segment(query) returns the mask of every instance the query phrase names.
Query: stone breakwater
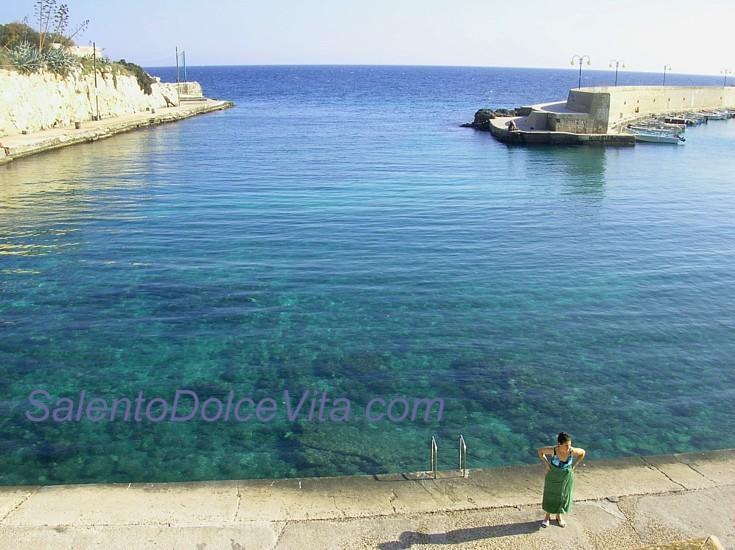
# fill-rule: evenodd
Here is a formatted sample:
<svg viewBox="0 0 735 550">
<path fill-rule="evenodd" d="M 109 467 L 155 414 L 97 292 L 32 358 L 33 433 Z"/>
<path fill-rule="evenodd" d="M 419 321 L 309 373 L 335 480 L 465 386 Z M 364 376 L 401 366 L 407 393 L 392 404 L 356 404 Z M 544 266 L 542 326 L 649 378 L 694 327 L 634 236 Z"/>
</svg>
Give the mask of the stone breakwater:
<svg viewBox="0 0 735 550">
<path fill-rule="evenodd" d="M 200 114 L 226 109 L 233 106 L 232 102 L 206 99 L 199 101 L 184 102 L 180 105 L 168 108 L 156 109 L 155 113 L 145 112 L 94 121 L 85 122 L 79 129 L 71 128 L 56 128 L 25 135 L 17 135 L 0 138 L 0 165 L 18 158 L 79 143 L 90 142 L 109 137 L 119 133 L 168 122 L 172 122 Z"/>
<path fill-rule="evenodd" d="M 95 73 L 84 73 L 80 68 L 64 77 L 48 72 L 26 74 L 0 69 L 0 138 L 24 133 L 29 134 L 50 129 L 73 127 L 77 122 L 93 121 L 99 111 L 99 119 L 104 119 L 145 112 L 179 104 L 179 97 L 176 84 L 164 84 L 157 82 L 151 85 L 152 93 L 147 94 L 141 89 L 135 76 L 118 74 L 108 71 L 97 71 L 95 84 Z M 201 89 L 197 83 L 188 83 L 189 95 L 201 95 Z"/>
<path fill-rule="evenodd" d="M 706 110 L 735 109 L 735 87 L 704 86 L 621 86 L 580 88 L 570 90 L 566 101 L 559 101 L 506 110 L 500 113 L 489 109 L 480 109 L 475 114 L 474 121 L 463 126 L 489 131 L 499 141 L 517 145 L 550 144 L 566 145 L 575 144 L 624 146 L 635 144 L 635 136 L 624 131 L 629 123 L 652 116 Z"/>
</svg>

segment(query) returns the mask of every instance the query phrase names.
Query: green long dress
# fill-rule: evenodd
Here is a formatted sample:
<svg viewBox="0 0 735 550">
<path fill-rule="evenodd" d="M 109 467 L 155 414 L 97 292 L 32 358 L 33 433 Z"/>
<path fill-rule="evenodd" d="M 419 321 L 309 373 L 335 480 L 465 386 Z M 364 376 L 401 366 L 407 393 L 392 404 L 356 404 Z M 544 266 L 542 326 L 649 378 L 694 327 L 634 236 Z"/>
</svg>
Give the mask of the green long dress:
<svg viewBox="0 0 735 550">
<path fill-rule="evenodd" d="M 543 510 L 550 514 L 565 514 L 571 511 L 572 507 L 572 502 L 575 480 L 575 476 L 574 472 L 571 468 L 563 469 L 552 465 L 546 475 L 545 479 L 542 506 Z"/>
</svg>

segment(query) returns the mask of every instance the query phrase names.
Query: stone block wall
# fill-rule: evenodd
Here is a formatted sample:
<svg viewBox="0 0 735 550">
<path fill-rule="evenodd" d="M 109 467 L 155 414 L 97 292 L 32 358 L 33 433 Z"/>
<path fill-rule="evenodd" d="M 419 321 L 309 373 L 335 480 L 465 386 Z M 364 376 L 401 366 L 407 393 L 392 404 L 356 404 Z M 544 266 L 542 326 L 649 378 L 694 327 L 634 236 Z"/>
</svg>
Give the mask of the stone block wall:
<svg viewBox="0 0 735 550">
<path fill-rule="evenodd" d="M 570 110 L 587 113 L 587 119 L 585 133 L 607 133 L 625 125 L 629 121 L 652 115 L 674 112 L 705 110 L 723 108 L 735 108 L 735 87 L 708 86 L 704 87 L 656 86 L 624 86 L 619 87 L 606 87 L 586 88 L 570 90 L 567 101 L 567 106 Z M 561 132 L 560 126 L 557 122 L 557 130 Z"/>
</svg>

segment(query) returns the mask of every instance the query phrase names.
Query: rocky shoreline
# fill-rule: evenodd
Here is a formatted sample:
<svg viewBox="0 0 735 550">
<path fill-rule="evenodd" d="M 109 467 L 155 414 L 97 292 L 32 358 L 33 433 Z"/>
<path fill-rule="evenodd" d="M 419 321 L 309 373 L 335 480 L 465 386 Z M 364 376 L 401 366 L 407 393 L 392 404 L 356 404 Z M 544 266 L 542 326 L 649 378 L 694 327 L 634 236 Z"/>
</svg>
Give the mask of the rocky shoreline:
<svg viewBox="0 0 735 550">
<path fill-rule="evenodd" d="M 475 128 L 479 130 L 488 131 L 490 130 L 490 125 L 489 121 L 496 118 L 523 116 L 526 116 L 529 110 L 528 108 L 520 107 L 512 109 L 498 108 L 494 109 L 486 108 L 481 108 L 475 112 L 473 122 L 461 124 L 461 127 Z"/>
</svg>

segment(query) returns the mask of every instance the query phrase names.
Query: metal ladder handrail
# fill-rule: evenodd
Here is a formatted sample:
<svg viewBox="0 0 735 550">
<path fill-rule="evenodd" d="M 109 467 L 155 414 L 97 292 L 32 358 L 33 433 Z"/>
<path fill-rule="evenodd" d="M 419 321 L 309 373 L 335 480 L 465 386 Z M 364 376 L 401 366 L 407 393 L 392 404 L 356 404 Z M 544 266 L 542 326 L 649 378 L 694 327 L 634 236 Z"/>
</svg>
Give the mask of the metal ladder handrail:
<svg viewBox="0 0 735 550">
<path fill-rule="evenodd" d="M 458 438 L 458 468 L 463 478 L 469 478 L 469 471 L 467 465 L 467 445 L 463 435 L 461 433 Z M 432 435 L 430 442 L 430 473 L 435 480 L 438 476 L 438 446 L 435 435 Z"/>
<path fill-rule="evenodd" d="M 461 471 L 463 479 L 468 477 L 467 460 L 467 446 L 464 438 L 462 434 L 460 434 L 458 439 L 459 469 Z"/>
</svg>

